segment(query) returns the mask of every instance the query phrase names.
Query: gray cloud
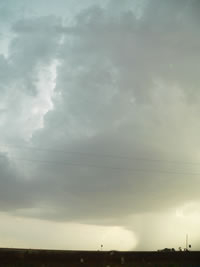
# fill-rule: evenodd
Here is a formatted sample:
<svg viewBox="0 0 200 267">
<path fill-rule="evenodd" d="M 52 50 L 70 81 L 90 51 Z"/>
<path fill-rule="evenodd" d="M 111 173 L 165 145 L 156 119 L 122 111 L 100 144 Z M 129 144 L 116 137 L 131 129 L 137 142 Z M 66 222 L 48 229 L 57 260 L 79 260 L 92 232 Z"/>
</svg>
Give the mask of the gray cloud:
<svg viewBox="0 0 200 267">
<path fill-rule="evenodd" d="M 10 162 L 8 157 L 4 153 L 0 153 L 0 168 L 1 172 L 0 187 L 0 207 L 1 211 L 8 211 L 13 212 L 17 209 L 22 208 L 30 208 L 32 204 L 32 200 L 31 196 L 28 191 L 27 181 L 23 179 L 23 176 L 13 163 Z"/>
<path fill-rule="evenodd" d="M 192 34 L 192 42 L 199 39 L 195 32 L 189 33 L 177 19 L 178 15 L 177 11 L 172 14 L 173 4 L 167 10 L 160 4 L 157 9 L 166 12 L 160 18 L 160 12 L 152 18 L 151 11 L 151 4 L 147 9 L 141 20 L 137 20 L 132 12 L 125 12 L 114 18 L 103 9 L 96 7 L 86 10 L 79 16 L 74 30 L 76 34 L 72 40 L 67 37 L 60 51 L 61 64 L 58 70 L 55 105 L 55 109 L 46 116 L 44 129 L 37 135 L 36 142 L 42 143 L 48 147 L 49 142 L 56 147 L 64 147 L 79 151 L 92 151 L 122 155 L 130 154 L 135 157 L 164 158 L 184 158 L 188 161 L 192 154 L 183 145 L 184 140 L 196 134 L 197 128 L 188 133 L 183 124 L 190 123 L 191 106 L 187 102 L 190 89 L 187 85 L 191 83 L 191 80 L 198 82 L 198 75 L 191 71 L 194 67 L 198 59 L 191 56 L 194 52 L 192 43 L 182 44 L 182 38 Z M 197 181 L 195 177 L 190 178 L 190 181 L 175 174 L 137 173 L 129 174 L 118 171 L 114 172 L 96 169 L 92 170 L 86 166 L 86 175 L 77 174 L 79 178 L 70 178 L 70 175 L 62 179 L 62 169 L 59 165 L 60 180 L 66 179 L 67 186 L 57 192 L 65 191 L 61 195 L 61 199 L 65 192 L 69 192 L 66 196 L 66 203 L 73 202 L 72 211 L 80 215 L 82 213 L 76 208 L 82 203 L 90 210 L 83 209 L 83 214 L 100 216 L 101 212 L 111 216 L 119 210 L 123 213 L 130 213 L 136 211 L 157 210 L 169 207 L 186 201 L 189 196 L 198 197 L 198 194 L 191 185 L 191 180 Z M 184 167 L 176 164 L 171 166 L 157 163 L 153 166 L 149 163 L 147 169 L 176 172 Z M 133 168 L 145 169 L 145 162 L 124 162 L 120 161 L 123 168 Z M 180 5 L 179 1 L 177 8 L 184 18 L 187 19 L 186 3 Z M 96 164 L 107 166 L 109 160 L 93 159 Z M 168 16 L 169 14 L 174 20 L 176 30 L 171 28 L 171 21 Z M 187 196 L 178 189 L 187 187 L 188 192 Z M 197 118 L 198 107 L 194 106 L 193 115 Z M 88 160 L 78 159 L 81 164 L 87 164 Z M 193 170 L 190 165 L 184 172 L 189 173 Z M 195 141 L 190 144 L 192 152 L 196 145 Z M 177 151 L 171 152 L 175 142 Z M 195 84 L 191 88 L 196 96 Z M 160 21 L 158 27 L 154 26 L 156 21 Z M 57 202 L 60 198 L 53 194 Z M 188 64 L 183 66 L 182 59 Z M 172 110 L 177 110 L 177 114 L 173 114 Z M 184 116 L 185 112 L 188 116 L 188 121 Z M 95 197 L 95 205 L 91 201 Z M 162 202 L 156 201 L 162 197 Z M 187 133 L 183 134 L 183 127 Z M 72 195 L 72 200 L 67 198 Z M 79 198 L 80 202 L 75 203 Z M 51 135 L 47 135 L 51 130 Z"/>
<path fill-rule="evenodd" d="M 52 60 L 56 57 L 56 50 L 59 42 L 60 36 L 56 34 L 48 31 L 49 28 L 54 27 L 58 24 L 60 24 L 60 20 L 53 16 L 49 16 L 47 17 L 37 18 L 33 19 L 20 21 L 14 25 L 13 29 L 15 33 L 19 33 L 15 39 L 11 42 L 10 53 L 10 59 L 12 63 L 14 70 L 15 75 L 19 78 L 22 85 L 25 89 L 32 93 L 36 93 L 37 89 L 35 88 L 35 84 L 37 80 L 37 74 L 44 63 L 45 64 L 50 64 Z M 28 36 L 25 34 L 28 27 L 30 33 Z M 33 33 L 34 29 L 38 29 L 36 35 Z M 31 29 L 29 28 L 31 24 Z M 21 31 L 18 30 L 21 29 Z"/>
</svg>

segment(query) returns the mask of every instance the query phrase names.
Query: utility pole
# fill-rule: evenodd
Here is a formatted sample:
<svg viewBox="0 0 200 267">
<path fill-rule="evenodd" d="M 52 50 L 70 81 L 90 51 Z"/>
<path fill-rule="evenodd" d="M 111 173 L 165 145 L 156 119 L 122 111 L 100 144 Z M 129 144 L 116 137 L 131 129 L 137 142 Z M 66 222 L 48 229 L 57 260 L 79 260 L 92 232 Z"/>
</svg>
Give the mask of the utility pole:
<svg viewBox="0 0 200 267">
<path fill-rule="evenodd" d="M 188 250 L 188 234 L 186 234 L 186 250 Z"/>
</svg>

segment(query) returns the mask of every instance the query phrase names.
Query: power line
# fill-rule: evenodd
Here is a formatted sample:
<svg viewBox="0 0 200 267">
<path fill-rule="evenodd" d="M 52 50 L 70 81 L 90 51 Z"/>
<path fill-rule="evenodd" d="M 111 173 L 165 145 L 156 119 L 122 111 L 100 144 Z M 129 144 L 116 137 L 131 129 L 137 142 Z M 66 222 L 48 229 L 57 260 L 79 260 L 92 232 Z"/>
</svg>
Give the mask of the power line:
<svg viewBox="0 0 200 267">
<path fill-rule="evenodd" d="M 124 159 L 139 161 L 156 162 L 168 163 L 173 164 L 177 164 L 196 165 L 200 165 L 200 162 L 184 161 L 175 160 L 159 159 L 153 159 L 142 157 L 134 157 L 123 155 L 118 155 L 102 153 L 86 152 L 75 151 L 57 150 L 58 149 L 41 148 L 28 146 L 10 145 L 0 145 L 1 148 L 5 148 L 20 149 L 32 150 L 36 151 L 47 152 L 59 153 L 66 154 L 70 155 L 70 154 L 74 155 L 85 156 L 91 156 L 100 157 Z"/>
<path fill-rule="evenodd" d="M 70 166 L 94 168 L 103 169 L 119 170 L 127 172 L 137 172 L 158 173 L 165 174 L 184 175 L 189 175 L 200 176 L 200 173 L 193 172 L 171 171 L 155 169 L 144 169 L 117 167 L 115 167 L 104 165 L 86 164 L 69 162 L 61 161 L 53 161 L 45 160 L 31 159 L 19 158 L 13 157 L 11 157 L 9 158 L 15 161 L 21 161 L 35 163 L 44 164 L 48 164 L 61 165 Z M 1 155 L 0 155 L 0 157 L 5 157 Z"/>
</svg>

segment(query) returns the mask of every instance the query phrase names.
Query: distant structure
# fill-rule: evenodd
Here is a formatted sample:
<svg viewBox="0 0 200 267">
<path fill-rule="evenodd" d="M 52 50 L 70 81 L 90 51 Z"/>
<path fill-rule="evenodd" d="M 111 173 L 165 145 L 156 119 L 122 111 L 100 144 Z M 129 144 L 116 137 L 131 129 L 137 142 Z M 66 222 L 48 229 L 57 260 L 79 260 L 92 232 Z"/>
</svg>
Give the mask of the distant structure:
<svg viewBox="0 0 200 267">
<path fill-rule="evenodd" d="M 183 250 L 181 246 L 180 248 L 179 246 L 178 251 L 190 251 L 189 248 L 190 250 L 192 246 L 190 246 L 192 245 L 188 243 L 188 234 L 186 234 L 186 244 L 184 249 Z M 159 252 L 173 252 L 177 251 L 173 248 L 163 248 L 165 249 L 157 250 Z"/>
<path fill-rule="evenodd" d="M 175 249 L 173 248 L 165 248 L 161 250 L 158 250 L 158 252 L 175 252 Z"/>
<path fill-rule="evenodd" d="M 186 234 L 186 248 L 183 250 L 188 251 L 189 251 L 189 248 L 191 248 L 191 244 L 188 244 L 188 234 Z"/>
</svg>

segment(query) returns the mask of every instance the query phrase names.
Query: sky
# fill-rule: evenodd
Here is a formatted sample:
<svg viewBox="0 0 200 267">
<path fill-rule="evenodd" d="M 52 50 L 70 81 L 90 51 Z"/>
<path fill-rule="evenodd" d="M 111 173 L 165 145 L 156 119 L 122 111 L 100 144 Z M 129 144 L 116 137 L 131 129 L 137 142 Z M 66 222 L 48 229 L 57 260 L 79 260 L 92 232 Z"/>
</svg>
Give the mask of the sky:
<svg viewBox="0 0 200 267">
<path fill-rule="evenodd" d="M 200 183 L 200 69 L 200 45 L 199 20 L 200 4 L 198 0 L 67 0 L 37 0 L 33 1 L 21 0 L 0 0 L 0 247 L 100 250 L 155 250 L 165 248 L 185 248 L 186 233 L 194 251 L 200 249 L 200 197 L 199 193 Z"/>
</svg>

